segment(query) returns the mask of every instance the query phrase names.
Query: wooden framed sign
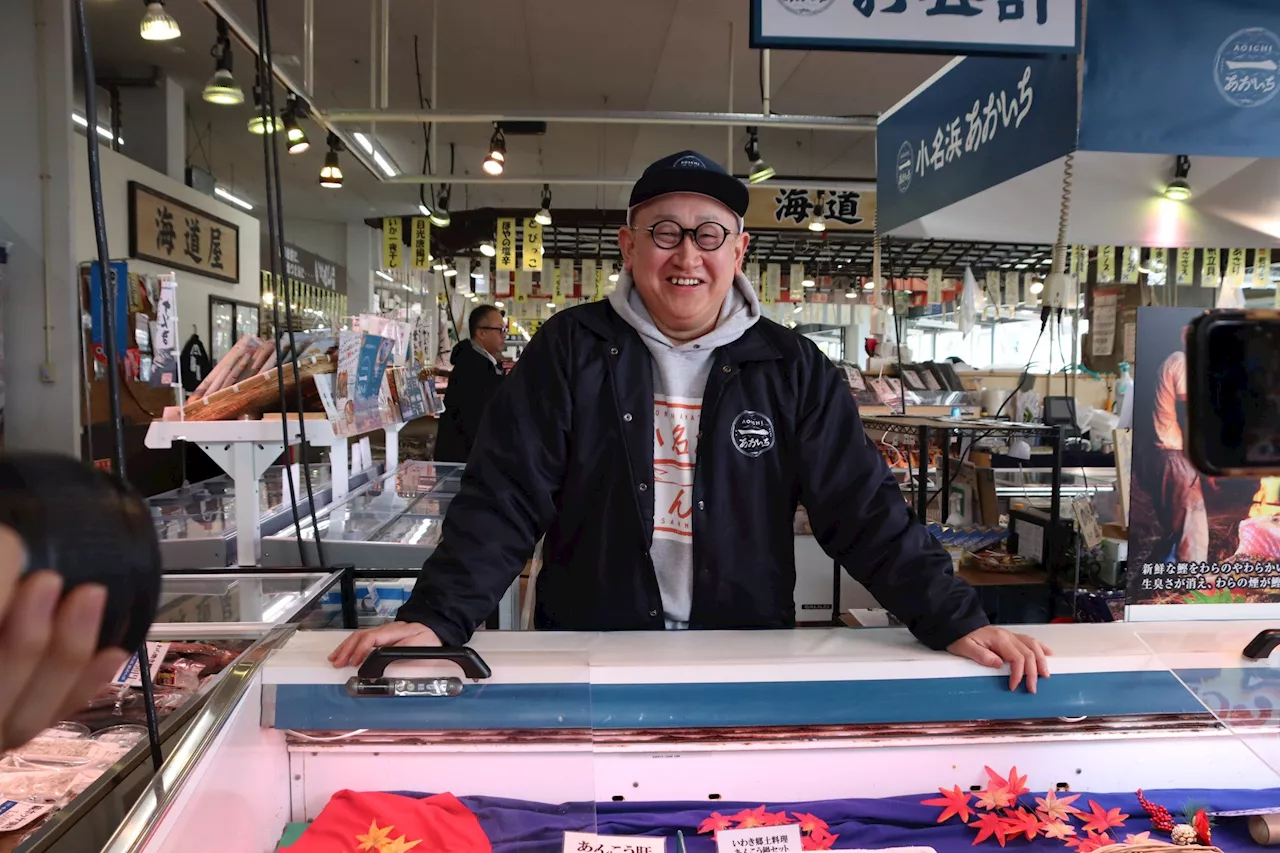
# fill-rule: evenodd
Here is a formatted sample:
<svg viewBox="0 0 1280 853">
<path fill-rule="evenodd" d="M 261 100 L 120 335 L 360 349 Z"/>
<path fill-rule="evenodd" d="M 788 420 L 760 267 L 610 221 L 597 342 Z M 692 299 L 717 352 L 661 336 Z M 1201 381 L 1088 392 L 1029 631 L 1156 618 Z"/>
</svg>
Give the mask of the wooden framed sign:
<svg viewBox="0 0 1280 853">
<path fill-rule="evenodd" d="M 176 199 L 132 181 L 128 185 L 129 229 L 129 257 L 229 282 L 239 282 L 239 226 L 209 214 Z"/>
</svg>

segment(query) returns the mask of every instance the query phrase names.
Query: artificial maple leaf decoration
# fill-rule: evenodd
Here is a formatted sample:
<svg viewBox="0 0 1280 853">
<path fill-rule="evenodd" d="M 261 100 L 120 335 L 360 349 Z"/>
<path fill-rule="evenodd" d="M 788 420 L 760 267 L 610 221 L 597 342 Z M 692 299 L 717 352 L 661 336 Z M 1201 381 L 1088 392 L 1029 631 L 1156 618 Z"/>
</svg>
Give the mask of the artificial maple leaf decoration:
<svg viewBox="0 0 1280 853">
<path fill-rule="evenodd" d="M 1025 785 L 1028 777 L 1026 775 L 1019 777 L 1016 767 L 1011 768 L 1007 779 L 989 767 L 983 767 L 990 780 L 988 788 L 997 788 L 1007 791 L 1012 800 L 1023 794 L 1029 793 L 1029 789 Z"/>
<path fill-rule="evenodd" d="M 755 809 L 744 810 L 735 815 L 730 819 L 737 823 L 737 828 L 752 828 L 765 826 L 766 814 L 766 806 L 762 805 Z"/>
<path fill-rule="evenodd" d="M 771 813 L 766 811 L 762 818 L 762 826 L 779 826 L 794 823 L 794 821 L 790 819 L 785 811 L 781 811 L 776 813 Z"/>
<path fill-rule="evenodd" d="M 1013 803 L 1013 799 L 1004 787 L 992 787 L 985 791 L 979 791 L 975 796 L 975 804 L 989 811 L 1010 807 Z"/>
<path fill-rule="evenodd" d="M 941 815 L 936 822 L 941 824 L 957 814 L 963 823 L 967 823 L 974 811 L 969 804 L 969 793 L 963 792 L 957 784 L 952 791 L 939 788 L 942 797 L 923 801 L 920 804 L 934 806 L 945 807 Z"/>
<path fill-rule="evenodd" d="M 1005 821 L 1006 833 L 1009 838 L 1014 838 L 1023 834 L 1027 840 L 1033 840 L 1040 834 L 1041 823 L 1037 815 L 1025 809 L 1008 810 Z"/>
<path fill-rule="evenodd" d="M 1121 813 L 1118 807 L 1109 810 L 1105 809 L 1094 801 L 1090 800 L 1089 804 L 1091 811 L 1083 825 L 1084 830 L 1088 833 L 1105 833 L 1108 829 L 1123 826 L 1129 815 Z"/>
<path fill-rule="evenodd" d="M 1007 826 L 1006 819 L 996 812 L 986 812 L 978 815 L 976 821 L 967 825 L 978 829 L 978 833 L 971 845 L 977 845 L 988 838 L 993 837 L 997 839 L 1001 847 L 1005 847 Z"/>
<path fill-rule="evenodd" d="M 798 823 L 803 833 L 814 833 L 820 830 L 823 831 L 830 829 L 828 823 L 812 814 L 804 813 L 793 813 L 793 817 Z"/>
<path fill-rule="evenodd" d="M 839 835 L 830 833 L 823 829 L 817 829 L 802 838 L 802 850 L 831 850 L 834 844 Z"/>
<path fill-rule="evenodd" d="M 1129 844 L 1151 843 L 1149 830 L 1141 833 L 1126 835 L 1124 843 Z"/>
<path fill-rule="evenodd" d="M 704 820 L 700 825 L 698 830 L 698 834 L 713 833 L 731 828 L 733 824 L 733 820 L 717 812 L 713 812 L 710 817 Z"/>
<path fill-rule="evenodd" d="M 1076 835 L 1076 828 L 1068 822 L 1048 821 L 1041 824 L 1041 830 L 1045 838 L 1060 840 L 1064 840 Z"/>
<path fill-rule="evenodd" d="M 1063 797 L 1059 797 L 1055 791 L 1048 791 L 1044 798 L 1035 798 L 1037 805 L 1036 810 L 1045 821 L 1065 821 L 1072 815 L 1080 815 L 1081 811 L 1072 805 L 1081 795 L 1077 794 Z"/>
<path fill-rule="evenodd" d="M 1080 853 L 1092 853 L 1097 850 L 1115 843 L 1114 840 L 1104 833 L 1102 834 L 1087 833 L 1084 837 L 1076 837 L 1066 841 L 1066 845 L 1075 849 Z"/>
</svg>

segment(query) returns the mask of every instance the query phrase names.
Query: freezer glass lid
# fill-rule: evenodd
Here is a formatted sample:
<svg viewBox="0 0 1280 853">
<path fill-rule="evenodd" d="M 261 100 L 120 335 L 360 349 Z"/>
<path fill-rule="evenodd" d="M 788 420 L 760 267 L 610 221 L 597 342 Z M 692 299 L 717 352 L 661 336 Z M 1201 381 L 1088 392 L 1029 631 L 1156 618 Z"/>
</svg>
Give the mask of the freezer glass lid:
<svg viewBox="0 0 1280 853">
<path fill-rule="evenodd" d="M 160 600 L 155 625 L 160 628 L 167 624 L 190 623 L 277 623 L 289 619 L 320 594 L 335 577 L 326 572 L 288 574 L 235 574 L 166 575 L 162 581 Z"/>
<path fill-rule="evenodd" d="M 460 484 L 462 466 L 458 463 L 406 462 L 395 472 L 369 483 L 352 493 L 346 500 L 334 505 L 316 518 L 316 526 L 323 539 L 337 541 L 376 541 L 427 544 L 438 537 L 438 524 L 421 524 L 425 519 L 441 519 Z M 272 538 L 291 538 L 295 536 L 293 525 L 289 525 Z M 309 517 L 301 522 L 304 537 L 312 535 Z M 396 524 L 396 532 L 383 533 L 383 527 Z M 421 528 L 413 539 L 415 526 Z"/>
<path fill-rule="evenodd" d="M 179 540 L 216 537 L 235 529 L 235 489 L 233 480 L 228 476 L 220 476 L 149 498 L 147 502 L 160 540 Z M 285 466 L 271 466 L 260 481 L 259 506 L 261 514 L 273 513 L 284 507 L 289 499 Z M 314 463 L 311 467 L 312 489 L 317 491 L 331 486 L 330 465 Z M 300 476 L 298 493 L 301 503 L 305 501 L 305 485 Z"/>
</svg>

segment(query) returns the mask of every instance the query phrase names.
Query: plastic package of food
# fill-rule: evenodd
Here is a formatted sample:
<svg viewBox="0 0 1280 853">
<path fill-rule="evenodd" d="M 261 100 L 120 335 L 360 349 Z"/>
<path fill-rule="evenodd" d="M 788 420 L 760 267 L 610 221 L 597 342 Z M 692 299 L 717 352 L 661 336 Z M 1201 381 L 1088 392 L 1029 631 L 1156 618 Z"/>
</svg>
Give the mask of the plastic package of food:
<svg viewBox="0 0 1280 853">
<path fill-rule="evenodd" d="M 157 687 L 168 687 L 193 693 L 199 690 L 200 684 L 199 679 L 205 668 L 205 664 L 184 657 L 180 657 L 174 660 L 164 662 L 157 676 L 156 683 Z"/>
<path fill-rule="evenodd" d="M 0 798 L 32 803 L 61 804 L 68 802 L 90 785 L 100 775 L 100 771 L 86 773 L 78 769 L 49 770 L 8 771 L 0 772 Z"/>
<path fill-rule="evenodd" d="M 63 721 L 52 726 L 40 733 L 39 737 L 75 739 L 87 737 L 90 731 L 88 727 L 80 723 L 67 721 Z"/>
<path fill-rule="evenodd" d="M 98 760 L 99 754 L 98 746 L 91 740 L 83 738 L 72 738 L 39 736 L 13 750 L 8 755 L 30 762 L 48 766 L 73 767 L 91 764 Z"/>
<path fill-rule="evenodd" d="M 119 744 L 129 748 L 147 739 L 148 735 L 145 727 L 138 725 L 126 724 L 107 728 L 95 733 L 91 737 L 96 743 Z"/>
</svg>

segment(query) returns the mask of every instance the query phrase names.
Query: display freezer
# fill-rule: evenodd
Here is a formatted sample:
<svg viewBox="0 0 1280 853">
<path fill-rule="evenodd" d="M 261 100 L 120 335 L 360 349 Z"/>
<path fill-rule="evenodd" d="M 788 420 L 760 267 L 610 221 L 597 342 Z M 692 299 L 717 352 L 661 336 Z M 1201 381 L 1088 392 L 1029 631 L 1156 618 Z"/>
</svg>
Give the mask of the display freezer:
<svg viewBox="0 0 1280 853">
<path fill-rule="evenodd" d="M 338 574 L 315 572 L 284 574 L 214 574 L 166 575 L 162 580 L 157 618 L 149 634 L 149 641 L 170 644 L 169 660 L 204 661 L 203 667 L 212 670 L 211 657 L 223 668 L 219 674 L 187 684 L 169 681 L 170 672 L 162 669 L 156 687 L 161 710 L 159 731 L 166 754 L 173 749 L 226 672 L 275 625 L 290 623 L 327 625 L 338 611 L 337 605 L 322 605 L 326 592 L 338 582 Z M 63 728 L 89 740 L 102 735 L 126 737 L 133 745 L 74 758 L 57 757 L 31 762 L 19 750 L 0 757 L 0 801 L 19 798 L 10 787 L 42 791 L 38 804 L 57 807 L 48 817 L 13 832 L 0 832 L 0 850 L 4 853 L 84 853 L 102 846 L 143 789 L 152 772 L 149 748 L 142 725 L 145 721 L 140 690 L 132 689 L 111 694 L 108 690 L 67 717 L 73 724 Z M 186 670 L 197 679 L 203 673 Z"/>
<path fill-rule="evenodd" d="M 1131 816 L 1116 836 L 1152 830 L 1133 793 L 1141 788 L 1176 811 L 1193 795 L 1218 812 L 1280 808 L 1280 728 L 1271 711 L 1280 701 L 1280 674 L 1273 663 L 1243 659 L 1241 651 L 1266 624 L 1039 625 L 1024 629 L 1054 648 L 1053 673 L 1034 694 L 1009 691 L 1007 676 L 920 646 L 901 629 L 619 633 L 481 633 L 451 661 L 407 661 L 361 669 L 334 670 L 324 659 L 346 633 L 279 630 L 237 664 L 105 850 L 111 853 L 265 853 L 319 815 L 339 790 L 453 793 L 477 816 L 496 852 L 563 849 L 564 830 L 666 837 L 659 849 L 676 852 L 679 831 L 690 853 L 711 849 L 707 828 L 736 810 L 778 808 L 770 816 L 817 817 L 840 834 L 834 848 L 917 846 L 968 851 L 975 831 L 956 822 L 936 824 L 942 809 L 921 804 L 942 787 L 966 798 L 1014 765 L 1034 796 L 1085 794 L 1077 806 L 1096 799 Z M 1213 841 L 1227 851 L 1248 849 L 1245 816 L 1219 816 Z M 1038 838 L 1031 849 L 1064 849 Z"/>
<path fill-rule="evenodd" d="M 223 475 L 151 497 L 147 501 L 160 540 L 163 565 L 166 570 L 186 569 L 225 568 L 236 563 L 236 497 L 234 483 L 230 475 Z M 260 482 L 260 535 L 272 534 L 292 522 L 292 517 L 285 466 L 276 465 L 267 469 Z M 313 494 L 317 510 L 327 506 L 332 499 L 333 489 L 330 464 L 324 463 L 311 465 Z M 300 513 L 309 511 L 304 481 L 298 476 L 296 493 Z M 374 470 L 357 473 L 350 479 L 353 487 L 364 485 L 378 472 Z"/>
</svg>

